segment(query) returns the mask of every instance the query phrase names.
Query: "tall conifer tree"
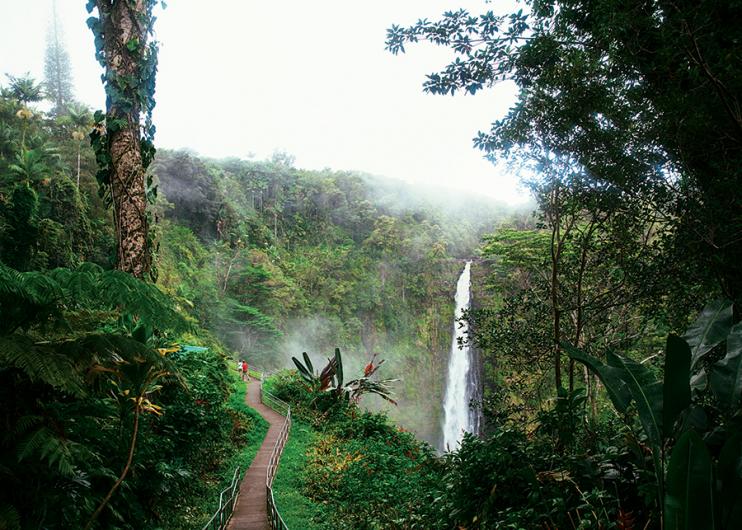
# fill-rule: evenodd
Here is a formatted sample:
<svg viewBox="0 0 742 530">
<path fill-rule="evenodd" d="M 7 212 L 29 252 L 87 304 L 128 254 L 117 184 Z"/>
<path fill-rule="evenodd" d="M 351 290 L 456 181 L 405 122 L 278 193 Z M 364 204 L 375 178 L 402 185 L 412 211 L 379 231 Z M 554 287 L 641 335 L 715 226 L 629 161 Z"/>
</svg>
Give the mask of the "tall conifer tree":
<svg viewBox="0 0 742 530">
<path fill-rule="evenodd" d="M 48 98 L 54 103 L 53 111 L 55 115 L 65 114 L 68 105 L 73 101 L 73 85 L 69 57 L 64 45 L 62 27 L 57 15 L 56 4 L 54 0 L 52 23 L 47 38 L 44 75 L 45 86 Z"/>
</svg>

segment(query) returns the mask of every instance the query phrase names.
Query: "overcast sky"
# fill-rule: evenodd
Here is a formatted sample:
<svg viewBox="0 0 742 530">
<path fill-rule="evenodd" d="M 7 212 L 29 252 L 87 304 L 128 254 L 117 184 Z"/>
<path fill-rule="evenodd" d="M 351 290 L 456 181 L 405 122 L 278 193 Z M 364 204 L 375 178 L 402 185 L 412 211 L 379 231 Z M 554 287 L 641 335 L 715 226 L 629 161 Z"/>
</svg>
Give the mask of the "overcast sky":
<svg viewBox="0 0 742 530">
<path fill-rule="evenodd" d="M 294 155 L 298 167 L 358 170 L 428 185 L 470 189 L 515 204 L 527 198 L 507 171 L 492 166 L 471 144 L 475 134 L 503 116 L 515 100 L 515 87 L 506 82 L 474 96 L 433 96 L 421 92 L 425 74 L 441 68 L 451 57 L 450 52 L 425 44 L 410 46 L 406 55 L 394 56 L 384 49 L 386 29 L 394 23 L 408 25 L 423 17 L 437 19 L 444 11 L 464 7 L 477 14 L 488 9 L 508 11 L 514 0 L 486 3 L 482 0 L 312 0 L 169 0 L 167 10 L 157 13 L 156 38 L 161 42 L 154 117 L 157 128 L 156 145 L 169 148 L 189 148 L 209 157 L 269 158 L 278 149 Z M 52 10 L 52 0 L 0 0 L 0 72 L 18 75 L 28 72 L 41 80 L 46 36 Z M 100 78 L 101 70 L 93 58 L 93 36 L 86 26 L 85 0 L 56 0 L 72 67 L 77 98 L 94 107 L 103 108 L 104 96 Z"/>
</svg>

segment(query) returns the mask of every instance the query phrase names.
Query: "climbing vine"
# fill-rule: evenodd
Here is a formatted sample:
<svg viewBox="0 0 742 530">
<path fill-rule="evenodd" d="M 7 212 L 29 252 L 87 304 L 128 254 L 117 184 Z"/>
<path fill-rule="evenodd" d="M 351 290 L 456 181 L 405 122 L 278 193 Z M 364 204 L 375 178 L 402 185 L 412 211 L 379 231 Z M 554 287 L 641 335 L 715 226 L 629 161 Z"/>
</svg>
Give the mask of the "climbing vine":
<svg viewBox="0 0 742 530">
<path fill-rule="evenodd" d="M 160 0 L 88 0 L 86 7 L 90 14 L 97 9 L 97 16 L 88 17 L 87 24 L 93 33 L 96 59 L 105 69 L 102 79 L 106 94 L 106 112 L 97 111 L 94 116 L 94 127 L 90 136 L 98 167 L 96 176 L 99 186 L 99 193 L 108 205 L 114 205 L 114 214 L 118 234 L 122 226 L 121 213 L 115 199 L 114 177 L 116 169 L 112 146 L 117 133 L 129 131 L 134 133 L 139 148 L 135 158 L 138 171 L 145 175 L 144 193 L 146 198 L 138 208 L 137 214 L 146 233 L 144 255 L 145 268 L 151 271 L 152 255 L 152 236 L 147 228 L 151 223 L 151 214 L 145 211 L 145 203 L 153 203 L 157 195 L 157 187 L 153 184 L 152 175 L 145 173 L 155 155 L 154 139 L 155 127 L 152 121 L 152 111 L 155 105 L 154 97 L 157 68 L 158 42 L 152 39 L 155 18 L 153 11 L 158 4 L 165 8 L 167 3 Z M 119 184 L 127 194 L 136 187 L 137 171 L 124 171 Z M 134 148 L 127 151 L 127 156 L 137 151 L 135 142 Z M 119 249 L 119 263 L 125 250 Z"/>
<path fill-rule="evenodd" d="M 132 75 L 120 75 L 108 67 L 102 78 L 107 98 L 108 116 L 100 110 L 94 114 L 95 127 L 91 133 L 91 140 L 99 167 L 97 179 L 101 188 L 101 193 L 110 203 L 111 165 L 111 157 L 108 142 L 111 133 L 128 126 L 127 115 L 135 110 L 143 116 L 142 133 L 140 142 L 143 166 L 146 170 L 155 156 L 154 137 L 156 129 L 152 121 L 152 111 L 155 105 L 154 97 L 159 45 L 157 41 L 142 42 L 136 37 L 125 43 L 125 49 L 117 50 L 136 64 L 136 73 Z M 104 23 L 103 18 L 109 16 L 112 5 L 117 1 L 127 1 L 133 5 L 137 4 L 137 0 L 88 0 L 86 7 L 88 13 L 92 13 L 94 9 L 98 8 L 98 17 L 90 16 L 86 23 L 94 34 L 95 56 L 101 66 L 107 68 L 103 29 Z M 141 0 L 144 6 L 143 12 L 137 12 L 138 23 L 144 28 L 144 35 L 152 37 L 154 20 L 153 9 L 158 4 L 165 8 L 166 2 L 158 0 Z M 149 176 L 147 187 L 153 189 L 152 201 L 157 194 Z"/>
</svg>

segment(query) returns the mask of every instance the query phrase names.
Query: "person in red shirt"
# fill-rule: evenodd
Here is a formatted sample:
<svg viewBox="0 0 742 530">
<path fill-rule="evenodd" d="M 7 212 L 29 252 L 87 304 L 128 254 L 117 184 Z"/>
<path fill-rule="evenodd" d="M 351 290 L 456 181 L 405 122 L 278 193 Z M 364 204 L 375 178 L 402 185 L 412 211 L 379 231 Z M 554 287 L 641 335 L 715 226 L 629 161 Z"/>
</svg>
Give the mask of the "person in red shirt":
<svg viewBox="0 0 742 530">
<path fill-rule="evenodd" d="M 247 362 L 243 360 L 242 363 L 242 380 L 245 381 L 247 377 L 248 370 L 248 366 Z"/>
</svg>

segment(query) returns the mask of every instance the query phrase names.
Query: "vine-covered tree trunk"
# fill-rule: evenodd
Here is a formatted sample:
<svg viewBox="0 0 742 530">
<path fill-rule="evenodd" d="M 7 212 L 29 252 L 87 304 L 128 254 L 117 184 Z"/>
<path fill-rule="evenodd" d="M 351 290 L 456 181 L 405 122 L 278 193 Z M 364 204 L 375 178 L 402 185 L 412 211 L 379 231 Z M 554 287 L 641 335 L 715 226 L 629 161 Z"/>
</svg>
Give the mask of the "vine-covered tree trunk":
<svg viewBox="0 0 742 530">
<path fill-rule="evenodd" d="M 117 268 L 138 277 L 144 277 L 150 270 L 151 260 L 148 244 L 147 196 L 145 170 L 151 153 L 143 153 L 141 113 L 145 113 L 148 119 L 153 103 L 151 98 L 154 87 L 154 58 L 147 44 L 152 22 L 151 11 L 153 2 L 149 0 L 117 1 L 108 0 L 95 0 L 100 17 L 92 27 L 99 47 L 98 57 L 106 70 L 105 79 L 107 98 L 105 123 L 107 151 L 107 183 L 113 208 L 117 245 Z M 149 141 L 151 134 L 148 130 L 151 126 L 148 122 L 145 127 L 145 140 Z M 144 148 L 151 149 L 151 143 L 147 143 Z"/>
<path fill-rule="evenodd" d="M 114 169 L 111 182 L 117 243 L 117 268 L 138 277 L 144 276 L 150 269 L 149 253 L 147 247 L 148 230 L 146 212 L 146 199 L 144 171 L 142 167 L 137 133 L 129 128 L 112 135 L 111 144 L 111 155 L 114 161 Z"/>
<path fill-rule="evenodd" d="M 143 276 L 149 269 L 147 245 L 146 190 L 140 143 L 140 109 L 136 101 L 115 101 L 107 97 L 107 124 L 114 120 L 125 120 L 126 124 L 121 129 L 110 132 L 111 178 L 111 189 L 114 211 L 115 228 L 117 237 L 117 267 L 138 277 Z M 111 73 L 121 79 L 138 74 L 137 63 L 126 44 L 135 41 L 143 46 L 147 31 L 139 23 L 144 14 L 144 0 L 132 2 L 112 2 L 108 0 L 98 0 L 98 6 L 102 24 L 108 79 Z M 124 103 L 129 103 L 128 108 L 124 108 Z"/>
</svg>

